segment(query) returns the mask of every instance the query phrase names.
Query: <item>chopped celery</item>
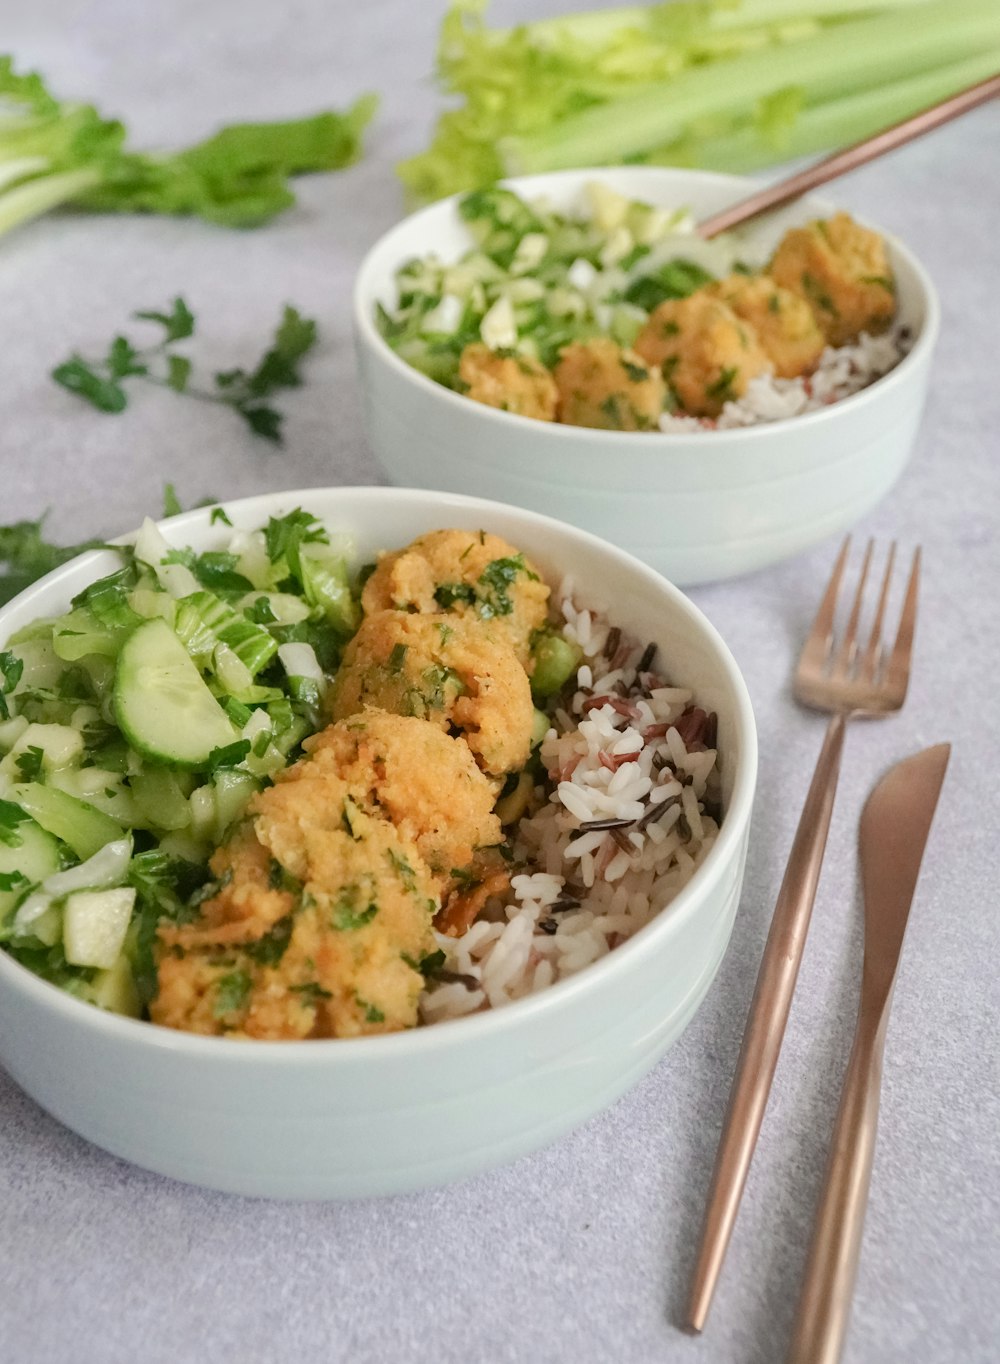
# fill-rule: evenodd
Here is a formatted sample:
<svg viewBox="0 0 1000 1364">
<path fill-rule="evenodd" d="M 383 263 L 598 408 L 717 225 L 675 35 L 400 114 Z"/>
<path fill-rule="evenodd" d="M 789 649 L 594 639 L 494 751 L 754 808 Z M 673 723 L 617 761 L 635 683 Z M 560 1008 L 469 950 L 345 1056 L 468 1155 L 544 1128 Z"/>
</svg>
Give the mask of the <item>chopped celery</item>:
<svg viewBox="0 0 1000 1364">
<path fill-rule="evenodd" d="M 302 547 L 299 556 L 301 579 L 306 600 L 313 606 L 319 608 L 327 620 L 348 635 L 356 630 L 360 620 L 359 609 L 352 596 L 347 565 L 343 556 L 327 546 L 310 544 Z"/>
<path fill-rule="evenodd" d="M 121 838 L 123 833 L 121 824 L 89 804 L 60 790 L 34 783 L 11 787 L 11 798 L 44 829 L 67 844 L 79 858 L 89 858 L 110 842 Z"/>
<path fill-rule="evenodd" d="M 191 655 L 197 662 L 204 662 L 220 643 L 230 648 L 249 673 L 248 686 L 256 675 L 277 653 L 278 645 L 268 631 L 209 591 L 200 590 L 178 601 L 174 629 Z"/>
<path fill-rule="evenodd" d="M 51 785 L 100 811 L 125 827 L 146 827 L 147 822 L 135 800 L 131 785 L 126 783 L 124 774 L 97 766 L 90 766 L 56 773 L 51 777 Z"/>
<path fill-rule="evenodd" d="M 52 645 L 57 656 L 64 661 L 75 662 L 94 653 L 112 658 L 116 657 L 120 649 L 123 636 L 122 630 L 101 623 L 91 611 L 81 607 L 56 620 L 53 628 Z"/>
</svg>

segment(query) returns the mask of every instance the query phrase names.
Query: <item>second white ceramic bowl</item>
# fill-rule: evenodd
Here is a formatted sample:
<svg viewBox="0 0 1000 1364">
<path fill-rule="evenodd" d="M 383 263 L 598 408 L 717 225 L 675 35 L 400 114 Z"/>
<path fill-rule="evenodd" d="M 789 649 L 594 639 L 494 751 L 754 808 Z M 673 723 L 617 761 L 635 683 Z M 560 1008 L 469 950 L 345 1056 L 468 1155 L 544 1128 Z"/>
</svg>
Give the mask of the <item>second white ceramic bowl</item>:
<svg viewBox="0 0 1000 1364">
<path fill-rule="evenodd" d="M 899 319 L 913 332 L 914 344 L 899 366 L 866 390 L 830 407 L 790 420 L 743 429 L 674 434 L 597 431 L 528 419 L 475 403 L 431 381 L 401 360 L 380 336 L 373 322 L 375 304 L 395 305 L 394 273 L 405 260 L 432 252 L 445 260 L 457 259 L 471 244 L 452 197 L 401 221 L 372 247 L 362 265 L 355 285 L 354 322 L 366 425 L 373 449 L 393 481 L 487 496 L 562 518 L 622 546 L 682 586 L 738 575 L 786 558 L 853 524 L 893 487 L 911 453 L 924 402 L 940 314 L 933 286 L 920 264 L 895 238 L 887 238 L 898 285 Z M 699 219 L 746 196 L 757 186 L 747 179 L 689 170 L 631 167 L 560 172 L 511 180 L 509 186 L 529 198 L 543 197 L 557 209 L 582 209 L 584 184 L 597 179 L 629 197 L 665 207 L 689 207 Z M 835 212 L 829 202 L 810 196 L 770 216 L 758 229 L 764 256 L 788 227 Z"/>
<path fill-rule="evenodd" d="M 553 520 L 484 501 L 403 489 L 353 488 L 282 493 L 225 505 L 235 527 L 254 528 L 301 505 L 354 537 L 362 561 L 438 527 L 488 528 L 523 549 L 553 580 L 571 572 L 582 598 L 610 609 L 620 626 L 658 644 L 666 667 L 718 715 L 724 814 L 720 836 L 696 874 L 668 908 L 632 939 L 579 974 L 506 1008 L 397 1035 L 298 1042 L 244 1042 L 195 1036 L 102 1012 L 52 987 L 0 951 L 0 1065 L 51 1114 L 100 1147 L 154 1171 L 223 1191 L 287 1198 L 340 1198 L 405 1191 L 460 1178 L 513 1159 L 558 1137 L 609 1103 L 648 1070 L 685 1028 L 709 987 L 726 949 L 740 894 L 756 771 L 756 738 L 748 694 L 733 659 L 715 630 L 684 596 L 652 571 L 611 546 Z M 71 596 L 117 563 L 107 551 L 87 555 L 54 572 L 0 612 L 0 643 L 30 620 L 65 610 Z M 162 524 L 169 542 L 203 550 L 224 546 L 228 533 L 203 508 Z"/>
</svg>

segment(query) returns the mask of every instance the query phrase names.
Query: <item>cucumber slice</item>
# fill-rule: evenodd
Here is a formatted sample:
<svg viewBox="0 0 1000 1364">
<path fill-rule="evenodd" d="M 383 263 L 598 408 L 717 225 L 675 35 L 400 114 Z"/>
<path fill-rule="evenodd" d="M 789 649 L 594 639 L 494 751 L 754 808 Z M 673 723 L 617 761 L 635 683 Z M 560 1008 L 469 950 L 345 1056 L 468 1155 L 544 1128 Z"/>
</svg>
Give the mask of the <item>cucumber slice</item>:
<svg viewBox="0 0 1000 1364">
<path fill-rule="evenodd" d="M 19 841 L 15 846 L 0 842 L 0 873 L 4 883 L 12 886 L 11 890 L 0 890 L 0 926 L 4 923 L 8 915 L 29 885 L 39 883 L 60 870 L 61 862 L 57 840 L 32 821 L 26 820 L 16 826 L 14 833 Z"/>
<path fill-rule="evenodd" d="M 11 796 L 42 828 L 63 841 L 82 859 L 88 859 L 108 843 L 123 837 L 123 828 L 116 820 L 85 802 L 56 788 L 35 783 L 12 786 Z"/>
<path fill-rule="evenodd" d="M 203 767 L 212 751 L 235 741 L 239 736 L 180 641 L 163 619 L 152 619 L 137 627 L 122 648 L 113 692 L 116 720 L 132 747 L 143 756 L 173 767 L 193 769 Z"/>
</svg>

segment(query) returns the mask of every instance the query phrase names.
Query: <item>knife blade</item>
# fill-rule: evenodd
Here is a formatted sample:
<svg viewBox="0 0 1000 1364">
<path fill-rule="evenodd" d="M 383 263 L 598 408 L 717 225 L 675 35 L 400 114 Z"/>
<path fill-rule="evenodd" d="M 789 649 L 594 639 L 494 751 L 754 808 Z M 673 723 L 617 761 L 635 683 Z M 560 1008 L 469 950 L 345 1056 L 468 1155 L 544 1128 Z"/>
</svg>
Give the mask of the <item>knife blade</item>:
<svg viewBox="0 0 1000 1364">
<path fill-rule="evenodd" d="M 860 1008 L 853 1047 L 845 1079 L 788 1356 L 788 1364 L 835 1364 L 841 1358 L 858 1264 L 875 1143 L 886 1025 L 908 916 L 950 754 L 950 746 L 942 743 L 903 760 L 881 778 L 866 802 L 860 821 L 859 846 L 865 909 L 865 946 Z"/>
</svg>

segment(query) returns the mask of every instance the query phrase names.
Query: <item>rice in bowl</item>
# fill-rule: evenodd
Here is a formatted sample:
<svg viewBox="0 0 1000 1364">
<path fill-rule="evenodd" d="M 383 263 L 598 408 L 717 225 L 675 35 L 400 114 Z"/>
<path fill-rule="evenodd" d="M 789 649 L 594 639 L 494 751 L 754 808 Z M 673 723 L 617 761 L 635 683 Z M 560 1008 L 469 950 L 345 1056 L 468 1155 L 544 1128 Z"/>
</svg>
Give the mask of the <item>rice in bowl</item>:
<svg viewBox="0 0 1000 1364">
<path fill-rule="evenodd" d="M 546 776 L 531 792 L 531 811 L 521 818 L 511 838 L 511 855 L 520 872 L 511 878 L 511 894 L 489 901 L 482 916 L 460 937 L 436 936 L 445 961 L 422 999 L 421 1018 L 429 1023 L 506 1005 L 568 977 L 607 954 L 665 909 L 702 863 L 718 835 L 720 814 L 715 716 L 698 707 L 691 691 L 667 684 L 655 651 L 627 639 L 605 616 L 578 605 L 572 582 L 566 579 L 558 592 L 564 634 L 584 652 L 572 695 L 553 710 L 551 726 L 539 750 Z"/>
</svg>

